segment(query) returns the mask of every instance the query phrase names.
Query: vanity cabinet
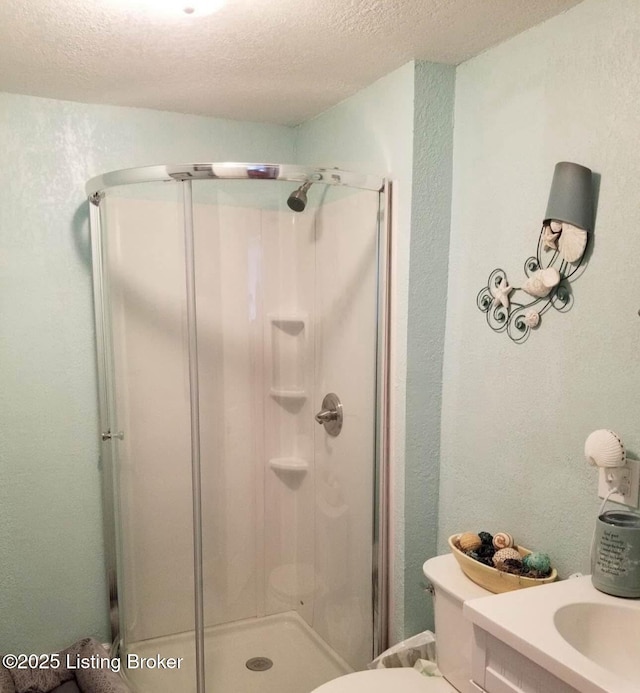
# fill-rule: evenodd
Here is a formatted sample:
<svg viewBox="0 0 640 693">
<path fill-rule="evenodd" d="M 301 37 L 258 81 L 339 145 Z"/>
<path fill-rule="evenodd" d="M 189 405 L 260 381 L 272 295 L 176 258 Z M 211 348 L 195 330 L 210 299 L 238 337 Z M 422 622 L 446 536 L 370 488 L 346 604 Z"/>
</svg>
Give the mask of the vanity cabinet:
<svg viewBox="0 0 640 693">
<path fill-rule="evenodd" d="M 579 691 L 565 683 L 506 644 L 474 624 L 474 632 L 472 658 L 472 675 L 471 690 L 486 693 L 579 693 Z"/>
</svg>

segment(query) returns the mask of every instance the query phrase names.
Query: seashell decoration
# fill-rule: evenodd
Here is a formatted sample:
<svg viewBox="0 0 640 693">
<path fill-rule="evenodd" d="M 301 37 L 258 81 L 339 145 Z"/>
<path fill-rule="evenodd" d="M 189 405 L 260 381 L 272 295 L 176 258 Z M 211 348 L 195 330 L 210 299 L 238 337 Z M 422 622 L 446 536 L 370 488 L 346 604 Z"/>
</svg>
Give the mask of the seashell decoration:
<svg viewBox="0 0 640 693">
<path fill-rule="evenodd" d="M 510 548 L 514 546 L 514 540 L 512 536 L 508 533 L 504 532 L 499 532 L 494 535 L 493 540 L 493 545 L 496 550 L 500 550 L 506 548 Z"/>
<path fill-rule="evenodd" d="M 626 450 L 620 438 L 615 432 L 604 429 L 600 429 L 591 433 L 588 437 L 585 442 L 584 452 L 586 460 L 593 466 L 606 467 L 618 467 L 626 465 Z"/>
<path fill-rule="evenodd" d="M 507 272 L 502 268 L 496 268 L 490 273 L 486 284 L 477 294 L 476 305 L 485 315 L 488 326 L 495 332 L 503 332 L 515 343 L 520 344 L 526 341 L 541 322 L 540 318 L 551 309 L 566 313 L 571 307 L 575 298 L 569 288 L 573 280 L 580 276 L 594 223 L 593 173 L 590 169 L 577 163 L 564 161 L 556 164 L 546 210 L 534 253 L 525 260 L 524 266 L 525 276 L 522 283 L 513 288 L 507 282 Z"/>
<path fill-rule="evenodd" d="M 558 250 L 557 242 L 560 236 L 562 226 L 557 222 L 551 222 L 551 225 L 545 225 L 542 233 L 543 247 L 546 249 L 550 249 L 556 251 Z M 554 231 L 554 223 L 560 228 L 556 231 Z"/>
<path fill-rule="evenodd" d="M 476 534 L 471 532 L 466 532 L 459 537 L 458 542 L 462 551 L 474 551 L 482 545 L 482 541 L 480 537 Z"/>
<path fill-rule="evenodd" d="M 535 328 L 539 325 L 540 321 L 540 314 L 536 311 L 530 310 L 525 313 L 523 318 L 525 325 L 531 328 Z"/>
<path fill-rule="evenodd" d="M 522 288 L 526 292 L 535 297 L 542 298 L 547 296 L 554 287 L 558 285 L 561 279 L 559 271 L 556 268 L 551 267 L 538 270 L 528 278 Z"/>
<path fill-rule="evenodd" d="M 587 231 L 567 223 L 563 223 L 561 232 L 558 243 L 558 249 L 561 256 L 568 262 L 574 263 L 579 261 L 582 257 L 586 248 L 588 238 Z"/>
<path fill-rule="evenodd" d="M 490 292 L 493 298 L 492 306 L 495 307 L 501 305 L 508 310 L 510 305 L 509 295 L 513 290 L 505 278 L 505 280 L 497 286 L 493 286 L 490 288 Z"/>
<path fill-rule="evenodd" d="M 525 549 L 518 550 L 515 545 L 513 536 L 506 532 L 500 532 L 492 535 L 484 530 L 477 533 L 467 532 L 454 536 L 450 540 L 456 550 L 464 553 L 467 557 L 494 570 L 534 580 L 543 580 L 550 577 L 553 571 L 550 558 L 545 552 L 529 552 Z M 458 560 L 464 571 L 473 580 L 484 586 L 483 581 L 477 581 L 471 574 L 466 571 L 462 562 Z M 530 585 L 518 583 L 520 587 Z M 479 540 L 481 544 L 477 546 Z"/>
<path fill-rule="evenodd" d="M 503 548 L 496 552 L 493 558 L 493 563 L 496 568 L 501 569 L 504 567 L 504 562 L 508 559 L 515 561 L 523 561 L 518 551 L 513 548 Z"/>
</svg>

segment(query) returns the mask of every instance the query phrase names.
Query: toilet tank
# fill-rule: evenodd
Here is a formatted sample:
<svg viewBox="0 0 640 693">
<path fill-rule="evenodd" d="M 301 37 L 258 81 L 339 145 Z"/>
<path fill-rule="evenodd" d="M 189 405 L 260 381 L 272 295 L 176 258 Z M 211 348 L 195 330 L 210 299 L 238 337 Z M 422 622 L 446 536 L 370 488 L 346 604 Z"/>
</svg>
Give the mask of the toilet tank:
<svg viewBox="0 0 640 693">
<path fill-rule="evenodd" d="M 434 607 L 437 659 L 438 667 L 449 683 L 462 693 L 469 693 L 473 690 L 470 685 L 471 673 L 471 659 L 473 636 L 472 624 L 463 617 L 463 604 L 466 600 L 490 595 L 491 593 L 471 581 L 464 575 L 452 554 L 448 554 L 427 560 L 423 566 L 424 573 L 434 589 Z"/>
</svg>

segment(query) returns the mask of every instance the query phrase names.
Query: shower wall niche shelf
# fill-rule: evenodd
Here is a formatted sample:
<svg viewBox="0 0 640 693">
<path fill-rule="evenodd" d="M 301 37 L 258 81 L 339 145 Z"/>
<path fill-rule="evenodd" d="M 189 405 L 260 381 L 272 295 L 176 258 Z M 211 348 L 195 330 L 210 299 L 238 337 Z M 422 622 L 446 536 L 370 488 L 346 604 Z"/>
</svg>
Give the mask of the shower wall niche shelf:
<svg viewBox="0 0 640 693">
<path fill-rule="evenodd" d="M 269 321 L 281 329 L 289 332 L 300 331 L 306 326 L 307 318 L 306 314 L 295 314 L 273 314 L 269 315 Z"/>
<path fill-rule="evenodd" d="M 283 457 L 281 458 L 271 458 L 269 461 L 269 467 L 276 471 L 296 472 L 301 473 L 306 473 L 309 467 L 309 465 L 307 461 L 303 459 L 294 457 Z"/>
<path fill-rule="evenodd" d="M 270 396 L 276 399 L 293 399 L 298 400 L 307 398 L 306 390 L 287 390 L 275 388 L 270 388 Z"/>
<path fill-rule="evenodd" d="M 302 399 L 306 397 L 305 379 L 307 318 L 305 314 L 299 313 L 269 314 L 271 353 L 271 382 L 270 393 L 272 397 L 282 399 Z"/>
</svg>

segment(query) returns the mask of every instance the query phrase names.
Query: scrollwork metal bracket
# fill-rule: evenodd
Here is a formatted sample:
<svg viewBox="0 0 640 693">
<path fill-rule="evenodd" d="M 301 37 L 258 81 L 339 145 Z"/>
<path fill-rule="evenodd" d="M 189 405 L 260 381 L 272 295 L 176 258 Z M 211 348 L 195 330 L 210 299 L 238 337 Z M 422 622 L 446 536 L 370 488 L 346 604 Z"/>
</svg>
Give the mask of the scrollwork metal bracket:
<svg viewBox="0 0 640 693">
<path fill-rule="evenodd" d="M 554 267 L 559 273 L 561 281 L 544 297 L 531 296 L 520 287 L 509 287 L 505 271 L 498 268 L 490 274 L 487 284 L 477 295 L 477 307 L 486 314 L 487 323 L 496 332 L 506 332 L 510 339 L 517 343 L 522 343 L 528 338 L 533 328 L 537 327 L 542 316 L 552 308 L 560 312 L 569 311 L 573 303 L 573 296 L 570 285 L 570 280 L 582 266 L 588 249 L 590 234 L 587 234 L 587 242 L 584 252 L 577 262 L 567 262 L 556 248 L 551 250 L 545 246 L 545 233 L 549 233 L 549 226 L 544 224 L 540 233 L 536 255 L 528 258 L 523 266 L 527 280 L 540 270 Z M 506 294 L 510 297 L 506 300 L 501 297 Z"/>
</svg>

